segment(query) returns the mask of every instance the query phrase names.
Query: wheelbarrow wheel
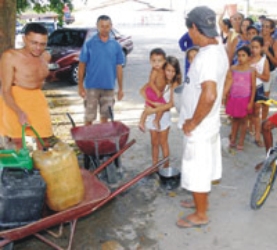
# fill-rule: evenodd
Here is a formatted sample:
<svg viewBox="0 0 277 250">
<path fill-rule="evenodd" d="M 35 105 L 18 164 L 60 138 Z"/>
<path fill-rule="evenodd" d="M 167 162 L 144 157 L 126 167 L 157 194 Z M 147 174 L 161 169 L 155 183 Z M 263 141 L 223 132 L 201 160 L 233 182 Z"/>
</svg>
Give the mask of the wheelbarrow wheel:
<svg viewBox="0 0 277 250">
<path fill-rule="evenodd" d="M 90 157 L 86 154 L 84 154 L 84 160 L 83 158 L 84 162 L 84 168 L 88 170 L 90 169 Z"/>
</svg>

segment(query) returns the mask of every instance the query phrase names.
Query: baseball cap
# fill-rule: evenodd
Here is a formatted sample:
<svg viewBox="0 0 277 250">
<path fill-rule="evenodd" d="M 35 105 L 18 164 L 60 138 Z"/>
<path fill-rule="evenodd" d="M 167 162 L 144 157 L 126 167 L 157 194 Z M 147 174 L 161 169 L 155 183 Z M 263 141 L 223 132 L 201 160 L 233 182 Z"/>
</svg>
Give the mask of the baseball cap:
<svg viewBox="0 0 277 250">
<path fill-rule="evenodd" d="M 193 9 L 187 14 L 187 18 L 190 22 L 195 24 L 197 27 L 205 36 L 210 37 L 214 37 L 218 36 L 218 34 L 216 26 L 216 15 L 214 11 L 206 6 L 198 6 Z"/>
</svg>

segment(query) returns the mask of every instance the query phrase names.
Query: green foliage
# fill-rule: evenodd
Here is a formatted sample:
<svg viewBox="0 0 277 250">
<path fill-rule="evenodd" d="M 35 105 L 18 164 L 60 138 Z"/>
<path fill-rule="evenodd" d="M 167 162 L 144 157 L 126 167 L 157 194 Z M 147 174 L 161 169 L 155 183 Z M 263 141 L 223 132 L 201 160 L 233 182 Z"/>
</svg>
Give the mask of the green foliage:
<svg viewBox="0 0 277 250">
<path fill-rule="evenodd" d="M 29 6 L 29 4 L 27 0 L 17 0 L 17 12 L 20 13 L 25 11 Z"/>
<path fill-rule="evenodd" d="M 44 13 L 48 11 L 51 11 L 57 13 L 59 16 L 59 22 L 61 25 L 63 18 L 63 9 L 64 3 L 67 3 L 71 11 L 73 9 L 72 0 L 49 0 L 45 1 L 41 0 L 17 0 L 17 13 L 21 13 L 25 11 L 30 8 L 32 8 L 35 12 L 40 13 Z"/>
<path fill-rule="evenodd" d="M 258 16 L 256 15 L 249 15 L 250 18 L 255 22 L 259 21 L 258 20 Z"/>
</svg>

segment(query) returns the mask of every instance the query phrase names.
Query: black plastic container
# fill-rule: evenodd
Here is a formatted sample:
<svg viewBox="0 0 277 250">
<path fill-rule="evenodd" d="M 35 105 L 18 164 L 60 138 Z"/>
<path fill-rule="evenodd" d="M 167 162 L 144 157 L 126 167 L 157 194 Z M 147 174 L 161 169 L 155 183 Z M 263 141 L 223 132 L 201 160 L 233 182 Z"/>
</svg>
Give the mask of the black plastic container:
<svg viewBox="0 0 277 250">
<path fill-rule="evenodd" d="M 0 173 L 1 180 L 0 181 L 0 229 L 19 227 L 38 220 L 41 218 L 46 188 L 46 185 L 44 181 L 37 170 L 32 171 L 17 169 L 4 168 Z"/>
</svg>

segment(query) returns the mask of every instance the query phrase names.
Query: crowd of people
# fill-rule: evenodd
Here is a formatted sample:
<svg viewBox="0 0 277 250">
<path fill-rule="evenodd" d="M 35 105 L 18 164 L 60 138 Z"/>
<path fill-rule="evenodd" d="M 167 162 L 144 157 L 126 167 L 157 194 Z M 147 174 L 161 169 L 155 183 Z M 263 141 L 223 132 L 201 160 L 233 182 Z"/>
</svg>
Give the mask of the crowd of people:
<svg viewBox="0 0 277 250">
<path fill-rule="evenodd" d="M 259 147 L 266 147 L 266 152 L 272 145 L 272 129 L 277 125 L 276 121 L 277 115 L 268 118 L 269 107 L 261 102 L 270 96 L 270 90 L 276 78 L 275 71 L 277 64 L 277 43 L 274 37 L 275 27 L 274 21 L 264 16 L 260 16 L 260 26 L 255 26 L 254 21 L 249 17 L 245 17 L 241 12 L 234 13 L 228 18 L 223 18 L 227 11 L 226 7 L 218 19 L 218 24 L 221 33 L 217 34 L 215 12 L 203 6 L 194 8 L 187 16 L 186 23 L 188 30 L 179 40 L 180 49 L 185 52 L 184 65 L 184 87 L 181 100 L 182 104 L 179 116 L 179 127 L 184 133 L 182 171 L 182 187 L 192 192 L 193 199 L 181 201 L 181 206 L 188 208 L 195 208 L 195 212 L 177 221 L 178 226 L 184 228 L 206 225 L 209 221 L 207 216 L 208 198 L 212 181 L 220 179 L 222 169 L 219 136 L 219 107 L 222 103 L 226 108 L 226 113 L 231 121 L 231 126 L 229 138 L 229 147 L 240 151 L 244 151 L 244 141 L 247 132 L 253 136 L 253 142 Z M 146 108 L 143 114 L 157 114 L 150 121 L 149 131 L 151 135 L 153 163 L 157 163 L 158 149 L 157 143 L 159 140 L 164 158 L 169 155 L 168 146 L 164 152 L 164 145 L 168 135 L 168 128 L 166 128 L 166 138 L 159 135 L 165 131 L 160 120 L 164 111 L 172 107 L 172 100 L 157 101 L 158 99 L 167 93 L 164 86 L 155 94 L 155 99 L 147 95 L 145 86 L 141 89 L 141 93 L 146 100 Z M 161 131 L 156 134 L 161 140 L 154 139 L 153 131 Z M 173 91 L 179 84 L 170 85 Z M 155 101 L 156 103 L 149 105 L 148 101 Z M 143 128 L 144 119 L 140 124 L 140 128 Z M 257 171 L 262 164 L 258 164 Z"/>
<path fill-rule="evenodd" d="M 276 80 L 277 52 L 277 42 L 274 35 L 275 31 L 275 21 L 264 16 L 259 17 L 260 24 L 255 24 L 251 18 L 245 17 L 240 13 L 236 13 L 230 17 L 230 22 L 232 27 L 228 32 L 226 44 L 226 49 L 231 67 L 227 76 L 225 87 L 225 94 L 226 100 L 222 101 L 226 104 L 226 113 L 231 117 L 232 127 L 230 135 L 230 147 L 235 147 L 239 150 L 243 150 L 245 133 L 247 132 L 254 137 L 253 141 L 257 146 L 262 147 L 268 143 L 263 135 L 264 126 L 264 122 L 268 120 L 269 106 L 262 103 L 263 100 L 270 97 L 271 87 Z M 255 87 L 253 91 L 253 77 L 255 83 Z M 252 71 L 252 77 L 250 77 L 250 71 Z M 221 24 L 224 19 L 220 18 Z M 239 75 L 242 80 L 237 79 Z M 249 66 L 248 70 L 246 64 Z M 249 72 L 247 77 L 247 70 Z"/>
<path fill-rule="evenodd" d="M 186 17 L 186 26 L 188 30 L 179 40 L 179 45 L 182 51 L 186 52 L 183 78 L 179 62 L 176 57 L 169 55 L 161 48 L 151 49 L 149 59 L 152 68 L 147 83 L 139 90 L 145 101 L 145 107 L 138 126 L 142 131 L 149 130 L 151 139 L 153 164 L 158 162 L 160 148 L 164 158 L 170 155 L 168 137 L 171 124 L 170 110 L 174 105 L 174 91 L 184 78 L 178 126 L 183 133 L 182 177 L 181 184 L 183 188 L 191 191 L 193 199 L 181 201 L 181 206 L 187 208 L 195 208 L 194 212 L 176 221 L 179 227 L 186 228 L 203 226 L 210 222 L 207 214 L 208 204 L 208 195 L 211 190 L 211 182 L 222 178 L 222 165 L 220 139 L 220 109 L 222 104 L 226 105 L 226 113 L 231 119 L 230 140 L 230 147 L 243 151 L 246 132 L 253 134 L 255 144 L 268 150 L 272 143 L 272 129 L 277 126 L 277 115 L 268 118 L 268 106 L 261 104 L 261 100 L 270 96 L 270 91 L 275 79 L 275 69 L 277 65 L 277 43 L 273 36 L 275 29 L 274 20 L 264 17 L 260 27 L 256 27 L 252 19 L 236 13 L 227 18 L 223 18 L 226 13 L 226 7 L 217 22 L 216 12 L 205 6 L 200 6 L 191 10 Z M 3 53 L 0 64 L 1 94 L 0 102 L 1 108 L 0 133 L 16 143 L 17 147 L 21 147 L 21 126 L 26 123 L 32 125 L 44 139 L 46 144 L 49 137 L 53 136 L 50 117 L 46 101 L 41 90 L 44 80 L 48 73 L 47 65 L 51 57 L 45 50 L 47 42 L 47 32 L 45 28 L 36 23 L 27 25 L 24 38 L 25 47 L 21 49 L 10 49 Z M 85 104 L 84 124 L 90 126 L 97 118 L 97 109 L 100 114 L 100 122 L 107 122 L 110 117 L 109 108 L 114 105 L 115 86 L 118 82 L 117 100 L 121 100 L 124 96 L 123 87 L 123 69 L 124 58 L 120 44 L 109 35 L 112 25 L 111 17 L 102 14 L 97 20 L 98 33 L 84 43 L 80 54 L 78 91 Z M 170 163 L 166 162 L 164 167 L 168 167 Z M 219 24 L 220 32 L 216 29 Z"/>
</svg>

